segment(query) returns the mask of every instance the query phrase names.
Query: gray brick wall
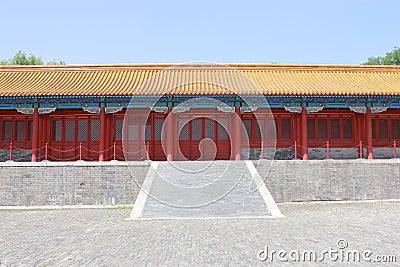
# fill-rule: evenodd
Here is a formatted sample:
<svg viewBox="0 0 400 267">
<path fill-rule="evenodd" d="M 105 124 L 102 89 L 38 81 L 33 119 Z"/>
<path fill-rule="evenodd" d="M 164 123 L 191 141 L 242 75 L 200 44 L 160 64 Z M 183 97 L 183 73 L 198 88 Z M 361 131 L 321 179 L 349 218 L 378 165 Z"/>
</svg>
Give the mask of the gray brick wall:
<svg viewBox="0 0 400 267">
<path fill-rule="evenodd" d="M 394 158 L 394 151 L 393 147 L 388 147 L 390 148 L 373 148 L 373 150 L 374 158 L 379 159 L 383 159 Z M 400 157 L 400 149 L 396 149 L 396 157 Z M 366 149 L 364 149 L 364 153 L 366 154 Z"/>
<path fill-rule="evenodd" d="M 142 184 L 149 168 L 149 162 L 130 162 L 135 180 L 131 175 L 125 162 L 41 162 L 37 163 L 25 162 L 2 162 L 0 166 L 0 206 L 81 205 L 129 205 L 134 203 L 140 188 L 136 183 Z M 277 202 L 309 201 L 322 200 L 355 200 L 378 199 L 400 199 L 400 159 L 380 160 L 371 160 L 360 159 L 356 160 L 314 160 L 310 161 L 292 160 L 284 160 L 274 161 L 262 160 L 259 165 L 255 162 L 262 178 L 272 166 L 266 180 L 266 185 Z"/>
<path fill-rule="evenodd" d="M 264 148 L 264 158 L 267 159 L 287 160 L 295 158 L 294 157 L 294 152 L 295 152 L 294 148 L 275 148 L 277 149 Z M 261 158 L 261 148 L 248 148 L 244 149 L 241 149 L 241 153 L 243 161 L 244 160 L 252 160 Z"/>
<path fill-rule="evenodd" d="M 267 159 L 287 160 L 294 159 L 294 148 L 276 148 L 275 153 L 273 149 L 265 148 L 264 151 L 264 158 Z M 358 147 L 354 148 L 330 148 L 330 158 L 335 159 L 359 159 L 359 148 Z M 388 147 L 386 148 L 373 148 L 374 159 L 390 159 L 394 157 L 394 151 L 393 147 Z M 308 148 L 309 155 L 309 159 L 314 160 L 327 159 L 327 148 Z M 249 149 L 242 149 L 241 151 L 242 159 L 251 159 L 249 160 L 259 159 L 261 156 L 261 148 L 251 148 Z M 367 152 L 366 148 L 363 148 L 363 157 L 366 158 L 367 156 Z M 396 156 L 400 158 L 400 147 L 396 152 Z M 298 153 L 298 158 L 300 155 Z M 299 149 L 299 153 L 301 153 Z"/>
<path fill-rule="evenodd" d="M 13 161 L 20 162 L 27 162 L 31 161 L 32 153 L 32 151 L 30 150 L 13 150 L 12 154 L 13 158 Z M 10 159 L 10 151 L 8 150 L 0 150 L 0 162 L 2 162 L 6 161 Z M 40 160 L 40 156 L 41 152 L 39 151 L 38 156 Z"/>
<path fill-rule="evenodd" d="M 261 176 L 266 178 L 266 184 L 276 202 L 312 201 L 321 200 L 359 200 L 382 199 L 400 199 L 400 159 L 379 160 L 375 160 L 355 159 L 357 160 L 322 160 L 304 161 L 300 160 L 280 161 L 272 161 L 262 160 L 257 167 Z"/>
<path fill-rule="evenodd" d="M 265 148 L 264 151 L 264 158 L 266 159 L 289 160 L 294 158 L 294 148 L 278 148 L 274 151 L 273 149 Z M 331 158 L 336 159 L 355 159 L 359 158 L 359 151 L 358 147 L 356 148 L 331 148 L 330 150 Z M 379 159 L 388 159 L 393 158 L 394 152 L 393 147 L 389 147 L 385 148 L 373 148 L 374 158 Z M 13 150 L 13 161 L 22 162 L 30 162 L 32 153 L 31 150 Z M 242 158 L 247 160 L 248 159 L 252 160 L 261 158 L 261 148 L 252 148 L 248 149 L 241 149 Z M 309 158 L 314 160 L 315 159 L 325 159 L 327 156 L 327 148 L 309 148 Z M 0 162 L 4 162 L 9 160 L 9 150 L 0 150 Z M 363 155 L 366 159 L 366 148 L 363 148 Z M 400 157 L 400 148 L 396 151 L 397 157 Z M 39 161 L 41 156 L 41 151 L 39 151 Z"/>
<path fill-rule="evenodd" d="M 21 206 L 64 205 L 108 205 L 112 204 L 125 205 L 133 204 L 139 191 L 139 187 L 143 182 L 149 166 L 149 162 L 130 162 L 132 172 L 135 178 L 129 173 L 126 162 L 41 162 L 37 163 L 25 162 L 6 162 L 0 164 L 0 205 L 5 206 L 12 206 L 17 205 Z"/>
</svg>

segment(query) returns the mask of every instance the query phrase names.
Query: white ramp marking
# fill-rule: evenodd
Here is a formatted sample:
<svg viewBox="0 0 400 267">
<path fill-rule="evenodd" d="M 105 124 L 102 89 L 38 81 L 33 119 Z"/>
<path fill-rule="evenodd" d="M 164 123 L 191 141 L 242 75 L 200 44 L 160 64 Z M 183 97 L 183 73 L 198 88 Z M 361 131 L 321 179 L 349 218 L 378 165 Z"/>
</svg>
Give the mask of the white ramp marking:
<svg viewBox="0 0 400 267">
<path fill-rule="evenodd" d="M 263 198 L 270 212 L 272 217 L 284 217 L 284 216 L 279 209 L 277 205 L 261 177 L 260 176 L 252 161 L 246 160 L 246 165 L 251 175 L 251 176 L 255 183 L 257 187 L 259 192 Z"/>
<path fill-rule="evenodd" d="M 151 186 L 156 173 L 157 167 L 158 169 L 159 162 L 155 162 L 153 161 L 147 174 L 134 205 L 129 219 L 137 219 L 141 217 L 143 212 L 144 207 L 147 200 L 148 195 L 150 192 Z"/>
</svg>

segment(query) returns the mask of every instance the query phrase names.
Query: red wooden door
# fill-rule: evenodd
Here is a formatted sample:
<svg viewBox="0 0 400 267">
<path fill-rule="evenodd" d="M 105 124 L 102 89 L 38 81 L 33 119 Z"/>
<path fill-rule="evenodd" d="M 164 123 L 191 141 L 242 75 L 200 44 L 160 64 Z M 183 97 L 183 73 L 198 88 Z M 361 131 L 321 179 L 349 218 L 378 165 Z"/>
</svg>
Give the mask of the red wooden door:
<svg viewBox="0 0 400 267">
<path fill-rule="evenodd" d="M 147 119 L 144 115 L 138 115 L 126 117 L 119 116 L 114 119 L 114 141 L 116 146 L 115 151 L 115 158 L 118 160 L 145 160 L 149 158 L 152 160 L 166 160 L 166 159 L 162 146 L 162 137 L 163 139 L 162 129 L 164 122 L 164 114 L 151 113 Z"/>
<path fill-rule="evenodd" d="M 74 161 L 80 159 L 90 161 L 96 161 L 99 157 L 100 123 L 99 117 L 95 116 L 79 115 L 72 116 L 66 115 L 64 116 L 52 116 L 50 122 L 50 140 L 48 144 L 48 159 L 54 161 Z"/>
<path fill-rule="evenodd" d="M 130 116 L 129 118 L 125 118 L 125 147 L 124 145 L 125 160 L 133 161 L 142 160 L 147 160 L 147 152 L 145 143 L 146 139 L 146 117 L 138 115 L 139 116 Z"/>
<path fill-rule="evenodd" d="M 219 160 L 227 160 L 231 158 L 231 144 L 229 134 L 228 135 L 229 129 L 229 119 L 228 115 L 223 115 L 225 116 L 218 116 L 216 123 L 217 129 L 217 137 L 216 141 L 217 147 L 217 152 L 216 159 Z"/>
<path fill-rule="evenodd" d="M 178 153 L 178 160 L 214 160 L 212 159 L 222 160 L 230 158 L 230 142 L 227 129 L 228 129 L 228 116 L 214 117 L 215 118 L 208 116 L 207 118 L 201 117 L 192 118 L 183 116 L 178 118 L 179 144 L 180 153 Z"/>
<path fill-rule="evenodd" d="M 162 161 L 166 160 L 166 155 L 162 143 L 165 137 L 163 132 L 163 128 L 165 120 L 164 116 L 157 115 L 153 115 L 153 120 L 151 124 L 151 138 L 152 139 L 147 142 L 149 151 L 149 155 L 151 160 Z"/>
</svg>

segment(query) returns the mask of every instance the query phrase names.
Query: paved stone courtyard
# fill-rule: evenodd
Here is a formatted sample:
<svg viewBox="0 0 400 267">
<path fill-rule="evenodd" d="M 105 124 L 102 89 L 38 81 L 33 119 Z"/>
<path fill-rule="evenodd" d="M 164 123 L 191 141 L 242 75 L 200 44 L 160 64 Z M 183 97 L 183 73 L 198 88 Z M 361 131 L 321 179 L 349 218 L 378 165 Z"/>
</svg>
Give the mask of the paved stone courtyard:
<svg viewBox="0 0 400 267">
<path fill-rule="evenodd" d="M 264 266 L 271 261 L 261 262 L 257 256 L 267 245 L 269 250 L 311 250 L 322 251 L 330 248 L 338 249 L 337 243 L 338 239 L 345 239 L 350 250 L 371 250 L 373 255 L 397 255 L 397 263 L 386 263 L 387 266 L 400 265 L 400 201 L 386 201 L 384 202 L 370 202 L 295 204 L 280 204 L 279 208 L 286 217 L 273 219 L 228 219 L 142 220 L 130 221 L 126 220 L 132 209 L 80 209 L 58 210 L 0 210 L 0 266 L 205 266 L 209 265 L 226 266 Z M 343 265 L 343 262 L 337 263 L 327 260 L 312 265 Z M 365 266 L 365 262 L 355 264 L 348 262 L 347 266 Z M 309 263 L 288 261 L 296 265 L 308 265 Z M 274 258 L 273 264 L 279 265 L 283 263 Z"/>
</svg>

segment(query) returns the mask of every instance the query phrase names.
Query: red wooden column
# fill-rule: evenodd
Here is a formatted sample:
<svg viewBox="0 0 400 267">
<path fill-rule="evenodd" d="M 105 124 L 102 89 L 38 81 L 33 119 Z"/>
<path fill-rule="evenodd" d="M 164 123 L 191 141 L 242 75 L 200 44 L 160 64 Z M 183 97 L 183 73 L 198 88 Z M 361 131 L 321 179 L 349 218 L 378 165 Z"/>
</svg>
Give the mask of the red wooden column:
<svg viewBox="0 0 400 267">
<path fill-rule="evenodd" d="M 39 134 L 39 117 L 38 108 L 34 108 L 33 120 L 32 133 L 32 154 L 31 161 L 33 162 L 37 162 L 38 160 L 38 152 Z"/>
<path fill-rule="evenodd" d="M 296 157 L 294 158 L 300 158 L 300 154 L 302 150 L 300 149 L 299 151 L 299 147 L 301 147 L 302 140 L 301 136 L 302 136 L 301 128 L 302 130 L 301 123 L 301 114 L 297 113 L 294 113 L 294 116 L 296 124 L 296 135 L 295 139 L 297 148 L 295 149 L 297 153 Z"/>
<path fill-rule="evenodd" d="M 165 145 L 167 160 L 169 161 L 173 161 L 174 159 L 174 115 L 172 112 L 172 107 L 169 107 L 168 110 L 166 124 L 165 129 L 166 127 L 165 136 Z"/>
<path fill-rule="evenodd" d="M 99 161 L 104 161 L 105 157 L 105 151 L 104 153 L 105 148 L 106 130 L 107 132 L 106 125 L 106 121 L 105 110 L 104 108 L 100 108 L 100 135 L 99 154 Z"/>
<path fill-rule="evenodd" d="M 110 149 L 112 146 L 112 134 L 113 128 L 111 123 L 112 115 L 113 114 L 106 114 L 106 124 L 105 143 L 105 148 L 107 151 L 105 154 L 105 159 L 110 160 L 111 157 L 110 156 L 113 151 Z"/>
<path fill-rule="evenodd" d="M 234 160 L 241 160 L 241 150 L 242 126 L 241 116 L 240 109 L 239 107 L 235 107 L 234 122 L 234 126 L 233 143 L 232 147 L 234 151 L 233 152 Z"/>
<path fill-rule="evenodd" d="M 39 147 L 43 147 L 44 146 L 46 141 L 45 140 L 45 130 L 44 123 L 45 125 L 45 120 L 44 116 L 41 116 L 41 118 L 39 124 L 39 138 L 38 145 Z"/>
<path fill-rule="evenodd" d="M 303 160 L 307 160 L 309 159 L 308 150 L 308 130 L 307 115 L 306 108 L 304 107 L 302 108 L 301 119 L 301 123 L 302 135 L 301 133 L 302 139 L 302 143 L 301 141 L 302 149 L 302 154 L 303 154 L 302 158 Z"/>
<path fill-rule="evenodd" d="M 367 159 L 373 159 L 373 155 L 372 138 L 372 118 L 371 109 L 372 108 L 368 107 L 366 109 L 366 129 L 367 147 Z"/>
<path fill-rule="evenodd" d="M 264 148 L 265 152 L 261 154 L 265 157 L 262 158 L 267 158 L 268 152 L 268 148 L 271 147 L 271 143 L 272 145 L 269 135 L 269 120 L 272 119 L 273 119 L 273 117 L 272 113 L 270 114 L 266 114 L 264 117 L 264 134 L 263 138 Z"/>
<path fill-rule="evenodd" d="M 357 138 L 356 140 L 360 141 L 364 140 L 363 133 L 364 133 L 363 128 L 364 130 L 364 123 L 363 125 L 364 118 L 363 114 L 357 113 L 355 113 L 356 122 L 357 128 Z"/>
</svg>

